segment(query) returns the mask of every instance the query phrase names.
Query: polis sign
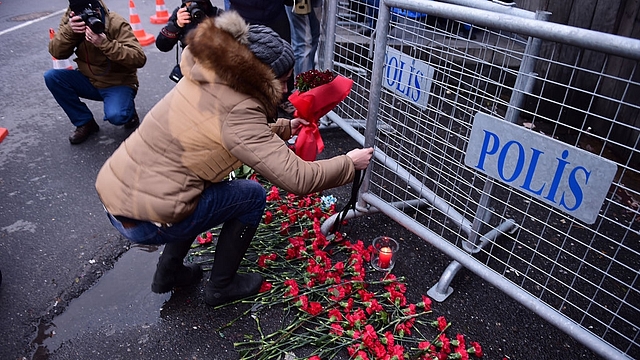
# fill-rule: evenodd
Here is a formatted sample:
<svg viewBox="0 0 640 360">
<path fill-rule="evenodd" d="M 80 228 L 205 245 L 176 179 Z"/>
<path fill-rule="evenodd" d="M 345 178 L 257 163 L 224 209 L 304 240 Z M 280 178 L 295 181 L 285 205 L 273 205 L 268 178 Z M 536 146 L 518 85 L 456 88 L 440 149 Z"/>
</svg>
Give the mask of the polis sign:
<svg viewBox="0 0 640 360">
<path fill-rule="evenodd" d="M 517 125 L 483 113 L 477 113 L 474 118 L 472 130 L 465 156 L 465 165 L 471 167 L 524 192 L 589 224 L 594 223 L 610 187 L 618 166 L 609 160 Z"/>
<path fill-rule="evenodd" d="M 434 74 L 434 68 L 426 63 L 411 57 L 393 48 L 387 47 L 385 58 L 383 86 L 395 94 L 408 100 L 422 109 L 426 108 Z"/>
</svg>

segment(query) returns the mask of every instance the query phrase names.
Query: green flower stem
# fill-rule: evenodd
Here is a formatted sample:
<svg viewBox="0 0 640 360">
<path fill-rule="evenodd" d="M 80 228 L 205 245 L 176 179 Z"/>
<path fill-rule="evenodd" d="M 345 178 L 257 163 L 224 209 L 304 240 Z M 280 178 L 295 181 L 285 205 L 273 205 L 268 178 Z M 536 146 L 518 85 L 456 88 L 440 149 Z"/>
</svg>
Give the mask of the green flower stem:
<svg viewBox="0 0 640 360">
<path fill-rule="evenodd" d="M 227 323 L 216 329 L 216 332 L 219 332 L 224 329 L 232 325 L 241 318 L 245 316 L 250 312 L 251 312 L 251 309 L 248 309 L 238 316 Z"/>
<path fill-rule="evenodd" d="M 288 342 L 282 341 L 286 338 L 294 331 L 299 328 L 303 325 L 304 321 L 300 321 L 300 322 L 296 324 L 292 324 L 283 334 L 275 333 L 271 335 L 281 335 L 271 343 L 276 345 L 272 347 L 263 347 L 258 353 L 254 355 L 256 359 L 259 358 L 261 354 L 269 350 L 274 349 L 278 349 L 280 344 L 285 344 Z M 263 343 L 265 342 L 265 338 L 263 336 Z M 269 359 L 268 357 L 264 359 Z"/>
</svg>

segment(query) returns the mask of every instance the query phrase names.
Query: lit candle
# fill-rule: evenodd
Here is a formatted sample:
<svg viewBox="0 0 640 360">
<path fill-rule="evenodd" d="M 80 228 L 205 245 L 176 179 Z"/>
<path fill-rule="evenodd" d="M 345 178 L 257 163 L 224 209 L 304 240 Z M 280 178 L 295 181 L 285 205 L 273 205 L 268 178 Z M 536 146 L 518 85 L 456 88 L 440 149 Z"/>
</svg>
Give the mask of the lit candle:
<svg viewBox="0 0 640 360">
<path fill-rule="evenodd" d="M 389 267 L 391 262 L 392 256 L 393 254 L 391 248 L 387 247 L 383 247 L 380 249 L 379 258 L 379 267 L 383 269 L 385 269 Z"/>
</svg>

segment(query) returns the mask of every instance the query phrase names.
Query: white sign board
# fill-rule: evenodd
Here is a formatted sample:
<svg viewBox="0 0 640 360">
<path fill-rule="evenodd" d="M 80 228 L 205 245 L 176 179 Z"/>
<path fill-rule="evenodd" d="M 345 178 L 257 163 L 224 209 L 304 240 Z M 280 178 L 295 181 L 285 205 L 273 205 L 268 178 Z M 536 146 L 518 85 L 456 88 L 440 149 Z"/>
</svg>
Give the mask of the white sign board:
<svg viewBox="0 0 640 360">
<path fill-rule="evenodd" d="M 383 86 L 395 94 L 408 100 L 422 109 L 426 108 L 434 74 L 434 68 L 426 63 L 411 57 L 391 47 L 387 47 L 387 51 L 385 55 L 385 62 L 383 78 Z"/>
<path fill-rule="evenodd" d="M 483 113 L 477 113 L 474 118 L 472 130 L 465 156 L 465 164 L 511 186 L 527 193 L 554 207 L 590 224 L 594 223 L 610 187 L 618 166 L 613 162 L 597 155 L 561 142 L 552 138 Z"/>
</svg>

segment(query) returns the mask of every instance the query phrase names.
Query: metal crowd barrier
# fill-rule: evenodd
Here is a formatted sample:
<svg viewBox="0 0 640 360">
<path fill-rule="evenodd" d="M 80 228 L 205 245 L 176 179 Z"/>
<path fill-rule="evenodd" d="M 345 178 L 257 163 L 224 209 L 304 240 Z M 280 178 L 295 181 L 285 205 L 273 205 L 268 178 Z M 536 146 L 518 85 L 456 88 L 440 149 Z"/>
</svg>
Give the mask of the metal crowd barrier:
<svg viewBox="0 0 640 360">
<path fill-rule="evenodd" d="M 640 358 L 640 214 L 639 210 L 640 192 L 640 40 L 546 22 L 549 13 L 534 13 L 484 0 L 421 1 L 417 0 L 382 0 L 377 8 L 364 1 L 328 1 L 320 59 L 322 68 L 329 68 L 355 80 L 351 95 L 329 115 L 323 126 L 338 126 L 363 145 L 375 147 L 374 160 L 365 175 L 356 210 L 347 214 L 347 218 L 380 211 L 454 259 L 428 294 L 442 302 L 453 292 L 451 285 L 459 268 L 467 268 L 600 355 L 612 359 Z M 334 217 L 323 225 L 324 232 L 331 227 Z"/>
</svg>

